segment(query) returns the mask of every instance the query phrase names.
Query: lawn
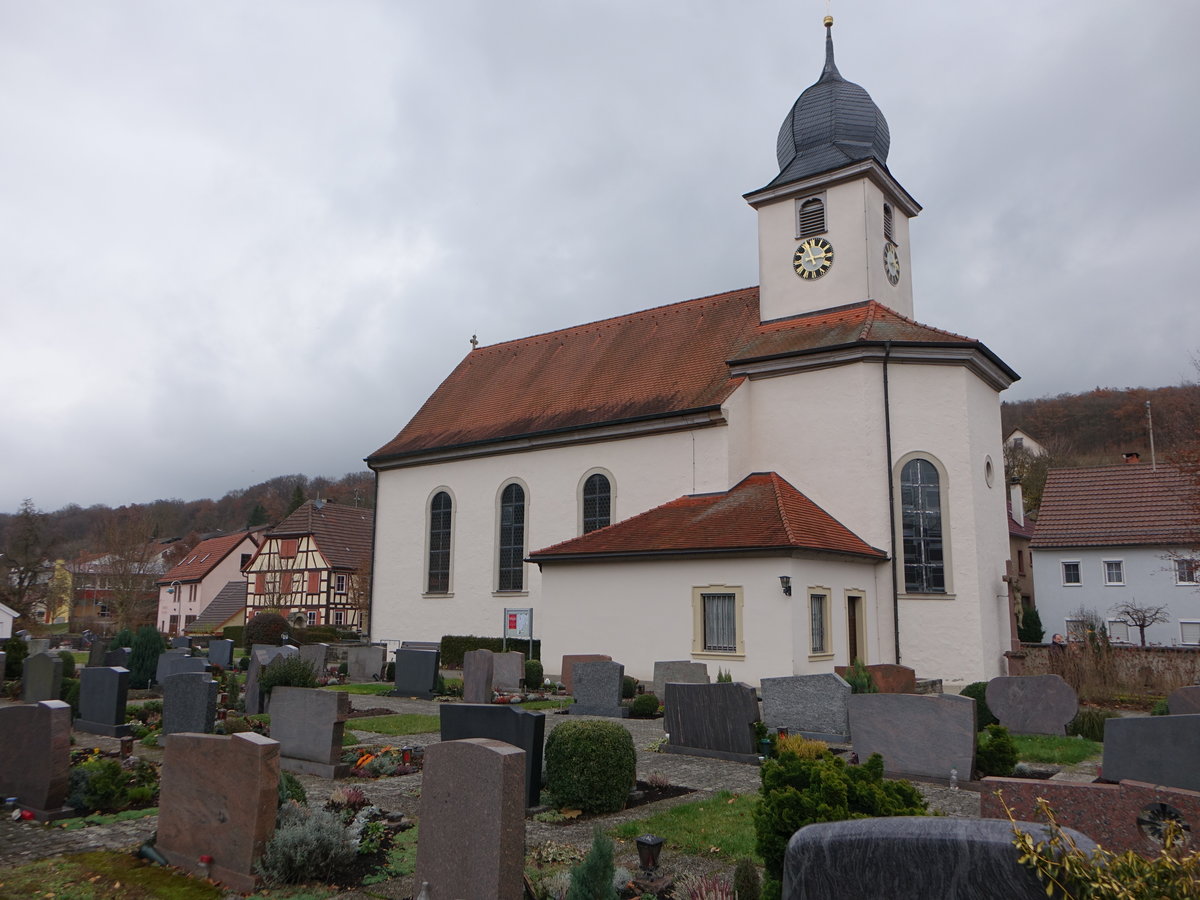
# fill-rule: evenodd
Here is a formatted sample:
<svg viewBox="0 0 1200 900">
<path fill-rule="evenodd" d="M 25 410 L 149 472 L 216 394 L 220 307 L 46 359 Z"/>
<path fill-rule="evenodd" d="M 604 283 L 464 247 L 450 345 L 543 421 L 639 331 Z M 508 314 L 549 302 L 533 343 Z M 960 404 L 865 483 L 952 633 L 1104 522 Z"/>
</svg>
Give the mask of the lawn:
<svg viewBox="0 0 1200 900">
<path fill-rule="evenodd" d="M 723 791 L 707 799 L 674 807 L 646 818 L 624 823 L 612 829 L 610 833 L 620 840 L 633 840 L 641 834 L 651 833 L 665 838 L 669 847 L 676 853 L 704 857 L 719 856 L 733 862 L 746 856 L 760 863 L 755 848 L 755 837 L 752 813 L 758 802 L 758 794 L 741 795 Z"/>
<path fill-rule="evenodd" d="M 1017 750 L 1018 758 L 1021 762 L 1061 765 L 1073 765 L 1093 757 L 1099 757 L 1102 751 L 1102 744 L 1079 737 L 1063 737 L 1043 735 L 1027 735 L 1015 734 L 1011 736 Z"/>
<path fill-rule="evenodd" d="M 396 714 L 392 715 L 354 718 L 347 721 L 346 725 L 347 729 L 391 735 L 406 735 L 428 733 L 436 733 L 440 731 L 440 717 L 435 715 L 413 714 Z"/>
<path fill-rule="evenodd" d="M 338 685 L 329 685 L 323 688 L 324 690 L 344 692 L 357 695 L 385 695 L 394 689 L 394 685 L 390 683 L 378 683 L 372 682 Z"/>
</svg>

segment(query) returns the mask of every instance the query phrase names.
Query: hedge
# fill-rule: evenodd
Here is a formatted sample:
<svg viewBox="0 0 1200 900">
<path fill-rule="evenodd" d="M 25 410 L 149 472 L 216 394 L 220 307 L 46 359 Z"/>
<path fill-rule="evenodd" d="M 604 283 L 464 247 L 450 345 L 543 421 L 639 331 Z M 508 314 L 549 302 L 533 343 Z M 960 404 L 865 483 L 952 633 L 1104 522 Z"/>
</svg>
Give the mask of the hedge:
<svg viewBox="0 0 1200 900">
<path fill-rule="evenodd" d="M 223 639 L 233 640 L 236 647 L 244 647 L 244 637 L 245 625 L 238 626 L 226 626 L 222 631 L 222 635 Z"/>
<path fill-rule="evenodd" d="M 446 635 L 441 638 L 440 653 L 440 663 L 443 667 L 457 668 L 462 666 L 464 654 L 468 651 L 480 649 L 487 649 L 497 652 L 503 652 L 504 639 L 500 637 L 489 637 Z M 529 658 L 540 659 L 540 640 L 534 640 L 531 657 L 528 639 L 517 638 L 508 640 L 508 650 L 526 653 Z"/>
</svg>

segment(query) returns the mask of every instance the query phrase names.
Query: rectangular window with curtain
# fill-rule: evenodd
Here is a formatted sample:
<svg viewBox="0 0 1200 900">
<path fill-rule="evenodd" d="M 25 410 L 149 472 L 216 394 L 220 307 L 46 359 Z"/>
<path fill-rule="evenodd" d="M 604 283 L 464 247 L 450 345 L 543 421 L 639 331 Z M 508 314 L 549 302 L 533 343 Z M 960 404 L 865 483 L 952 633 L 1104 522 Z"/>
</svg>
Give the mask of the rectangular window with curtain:
<svg viewBox="0 0 1200 900">
<path fill-rule="evenodd" d="M 706 593 L 702 595 L 703 601 L 704 629 L 704 647 L 705 651 L 733 652 L 737 651 L 735 594 L 729 593 Z"/>
<path fill-rule="evenodd" d="M 827 622 L 828 604 L 828 595 L 821 593 L 810 593 L 811 650 L 811 654 L 823 654 L 828 652 Z"/>
</svg>

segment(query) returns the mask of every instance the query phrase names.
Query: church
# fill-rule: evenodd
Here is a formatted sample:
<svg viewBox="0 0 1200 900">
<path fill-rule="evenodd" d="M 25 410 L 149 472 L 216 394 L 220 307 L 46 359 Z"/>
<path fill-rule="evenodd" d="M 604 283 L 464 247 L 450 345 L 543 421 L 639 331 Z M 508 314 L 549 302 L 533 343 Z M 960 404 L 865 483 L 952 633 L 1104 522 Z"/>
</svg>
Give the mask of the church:
<svg viewBox="0 0 1200 900">
<path fill-rule="evenodd" d="M 471 350 L 399 433 L 366 459 L 378 477 L 370 639 L 396 647 L 401 640 L 436 641 L 446 634 L 500 635 L 506 608 L 529 609 L 549 673 L 563 654 L 607 653 L 635 677 L 650 679 L 655 660 L 694 660 L 755 685 L 764 677 L 825 672 L 854 661 L 902 664 L 955 684 L 1004 674 L 1012 620 L 1004 577 L 1008 538 L 999 394 L 1019 376 L 981 342 L 919 323 L 914 317 L 909 224 L 922 208 L 886 167 L 891 134 L 884 116 L 863 88 L 841 77 L 834 59 L 831 18 L 826 18 L 824 69 L 788 112 L 778 135 L 778 174 L 743 198 L 758 214 L 760 284 Z"/>
</svg>

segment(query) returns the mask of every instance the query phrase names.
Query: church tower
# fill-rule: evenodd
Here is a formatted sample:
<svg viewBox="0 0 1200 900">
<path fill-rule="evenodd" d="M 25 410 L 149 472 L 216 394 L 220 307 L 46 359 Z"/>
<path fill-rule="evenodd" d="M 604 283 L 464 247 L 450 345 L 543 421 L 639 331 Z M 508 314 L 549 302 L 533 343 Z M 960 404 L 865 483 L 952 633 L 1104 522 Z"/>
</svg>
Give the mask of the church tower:
<svg viewBox="0 0 1200 900">
<path fill-rule="evenodd" d="M 800 95 L 782 124 L 776 146 L 780 172 L 768 185 L 744 196 L 759 215 L 760 310 L 763 322 L 873 299 L 911 319 L 913 312 L 908 223 L 922 208 L 893 177 L 885 165 L 891 140 L 885 117 L 863 88 L 842 78 L 835 63 L 832 36 L 832 17 L 826 17 L 826 60 L 819 80 Z"/>
</svg>

